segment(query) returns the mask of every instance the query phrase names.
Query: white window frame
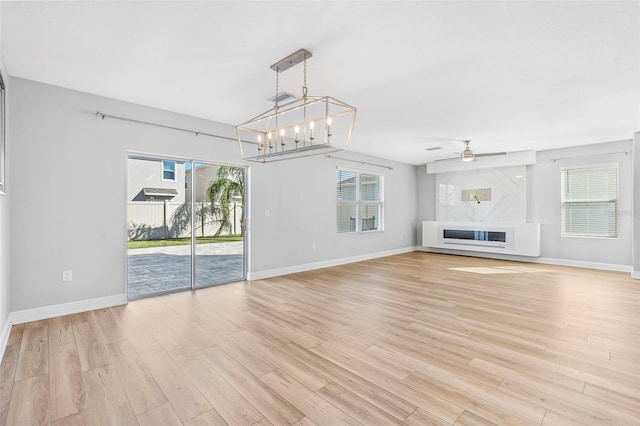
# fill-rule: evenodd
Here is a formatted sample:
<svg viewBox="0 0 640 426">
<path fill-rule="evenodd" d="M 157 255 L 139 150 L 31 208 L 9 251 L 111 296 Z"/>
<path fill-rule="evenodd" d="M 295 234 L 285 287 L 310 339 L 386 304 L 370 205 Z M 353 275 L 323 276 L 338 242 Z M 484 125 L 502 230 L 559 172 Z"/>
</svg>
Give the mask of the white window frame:
<svg viewBox="0 0 640 426">
<path fill-rule="evenodd" d="M 618 238 L 619 228 L 619 163 L 604 163 L 598 164 L 568 167 L 561 168 L 561 236 L 572 238 L 593 238 L 614 239 Z M 568 181 L 567 183 L 567 172 L 574 170 L 582 170 L 601 169 L 603 168 L 615 168 L 616 177 L 615 180 L 615 198 L 608 197 L 602 198 L 591 197 L 584 199 L 566 199 Z M 570 205 L 587 205 L 596 203 L 614 203 L 614 225 L 615 229 L 613 233 L 608 235 L 603 235 L 600 233 L 591 232 L 587 229 L 584 233 L 570 232 L 566 232 L 566 207 Z"/>
<path fill-rule="evenodd" d="M 177 162 L 172 160 L 163 160 L 161 161 L 162 175 L 162 181 L 169 181 L 174 182 L 176 181 L 177 167 Z M 173 172 L 173 179 L 169 179 L 165 178 L 165 171 L 168 171 Z M 173 163 L 173 170 L 165 169 L 165 163 Z"/>
<path fill-rule="evenodd" d="M 351 235 L 365 233 L 375 233 L 384 231 L 384 182 L 385 176 L 377 173 L 346 168 L 337 167 L 334 176 L 334 186 L 338 185 L 335 176 L 340 172 L 344 172 L 355 173 L 356 181 L 356 185 L 355 189 L 356 199 L 344 201 L 336 198 L 336 224 L 335 228 L 338 235 Z M 338 208 L 340 204 L 355 204 L 356 208 L 356 218 L 355 216 L 356 227 L 354 231 L 350 231 L 338 232 Z M 360 179 L 362 174 L 378 176 L 379 182 L 379 201 L 365 201 L 361 200 L 360 185 Z M 378 225 L 377 229 L 369 230 L 362 230 L 362 204 L 379 204 L 379 212 Z M 337 187 L 334 189 L 337 191 Z"/>
</svg>

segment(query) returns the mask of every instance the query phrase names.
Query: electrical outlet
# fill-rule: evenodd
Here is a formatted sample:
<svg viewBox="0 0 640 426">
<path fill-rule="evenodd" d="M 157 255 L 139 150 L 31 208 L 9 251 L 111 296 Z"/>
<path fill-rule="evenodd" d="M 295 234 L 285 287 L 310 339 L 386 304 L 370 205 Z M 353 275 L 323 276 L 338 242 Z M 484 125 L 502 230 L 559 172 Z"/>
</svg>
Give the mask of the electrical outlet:
<svg viewBox="0 0 640 426">
<path fill-rule="evenodd" d="M 312 245 L 312 250 L 315 251 L 316 249 L 316 245 L 314 242 Z"/>
<path fill-rule="evenodd" d="M 72 270 L 63 270 L 62 273 L 62 280 L 63 282 L 67 282 L 72 281 Z"/>
<path fill-rule="evenodd" d="M 403 234 L 400 234 L 400 239 L 402 242 L 403 238 Z"/>
</svg>

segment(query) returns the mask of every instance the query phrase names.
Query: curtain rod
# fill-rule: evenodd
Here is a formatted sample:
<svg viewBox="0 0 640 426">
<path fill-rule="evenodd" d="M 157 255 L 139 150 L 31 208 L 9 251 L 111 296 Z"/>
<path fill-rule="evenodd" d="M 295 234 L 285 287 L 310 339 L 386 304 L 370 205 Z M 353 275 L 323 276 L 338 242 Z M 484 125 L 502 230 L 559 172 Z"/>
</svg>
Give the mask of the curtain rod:
<svg viewBox="0 0 640 426">
<path fill-rule="evenodd" d="M 551 162 L 557 162 L 557 161 L 566 159 L 585 158 L 599 156 L 608 155 L 623 154 L 627 155 L 631 152 L 629 151 L 621 151 L 617 152 L 601 153 L 595 154 L 591 154 L 575 156 L 560 157 L 556 158 L 551 158 Z"/>
<path fill-rule="evenodd" d="M 325 155 L 326 158 L 332 158 L 340 160 L 358 163 L 364 165 L 376 166 L 377 167 L 385 168 L 389 170 L 393 170 L 393 167 L 377 164 L 364 161 L 349 159 L 341 157 L 337 157 L 332 155 Z"/>
<path fill-rule="evenodd" d="M 96 116 L 103 119 L 109 118 L 131 122 L 141 124 L 153 126 L 175 130 L 185 132 L 192 133 L 199 137 L 200 135 L 230 140 L 237 142 L 238 139 L 222 135 L 214 134 L 203 132 L 157 123 L 134 119 L 118 116 L 107 114 L 96 110 Z M 241 140 L 245 143 L 257 144 L 256 142 Z"/>
</svg>

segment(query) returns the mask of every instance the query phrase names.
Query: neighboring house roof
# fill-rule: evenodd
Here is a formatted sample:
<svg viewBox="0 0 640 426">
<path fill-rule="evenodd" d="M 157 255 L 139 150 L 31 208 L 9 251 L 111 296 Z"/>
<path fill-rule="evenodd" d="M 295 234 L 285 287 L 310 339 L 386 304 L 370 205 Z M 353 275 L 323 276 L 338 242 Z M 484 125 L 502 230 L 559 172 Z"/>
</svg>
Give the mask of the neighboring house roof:
<svg viewBox="0 0 640 426">
<path fill-rule="evenodd" d="M 145 196 L 151 196 L 172 197 L 178 195 L 178 191 L 176 189 L 168 188 L 152 188 L 146 187 L 142 189 Z"/>
</svg>

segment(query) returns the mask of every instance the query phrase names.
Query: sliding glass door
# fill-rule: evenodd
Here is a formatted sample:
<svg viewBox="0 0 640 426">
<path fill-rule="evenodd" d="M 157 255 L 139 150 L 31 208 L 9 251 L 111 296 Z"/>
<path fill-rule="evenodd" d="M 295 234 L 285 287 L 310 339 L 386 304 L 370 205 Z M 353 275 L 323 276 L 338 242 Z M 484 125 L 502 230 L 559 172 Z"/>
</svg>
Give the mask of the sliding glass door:
<svg viewBox="0 0 640 426">
<path fill-rule="evenodd" d="M 127 288 L 129 300 L 148 296 L 242 280 L 245 276 L 244 205 L 245 179 L 245 168 L 199 162 L 139 156 L 128 156 L 128 188 L 127 211 L 128 234 L 127 269 Z"/>
<path fill-rule="evenodd" d="M 207 286 L 245 279 L 245 269 L 243 216 L 245 168 L 203 163 L 194 163 L 193 176 L 195 181 L 193 190 L 195 218 L 195 261 L 194 265 L 195 287 Z"/>
</svg>

